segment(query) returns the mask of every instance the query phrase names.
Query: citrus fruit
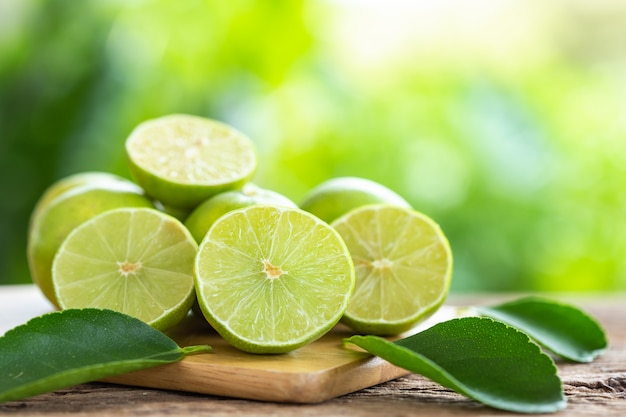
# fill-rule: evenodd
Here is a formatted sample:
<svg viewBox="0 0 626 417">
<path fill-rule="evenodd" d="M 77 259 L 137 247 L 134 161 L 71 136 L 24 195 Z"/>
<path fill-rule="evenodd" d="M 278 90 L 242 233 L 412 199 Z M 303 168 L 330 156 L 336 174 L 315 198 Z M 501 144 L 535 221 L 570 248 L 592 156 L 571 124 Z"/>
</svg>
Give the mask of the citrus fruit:
<svg viewBox="0 0 626 417">
<path fill-rule="evenodd" d="M 257 164 L 255 147 L 247 137 L 232 127 L 210 119 L 196 116 L 175 114 L 143 122 L 135 128 L 126 141 L 126 149 L 131 174 L 140 186 L 151 196 L 166 206 L 179 207 L 194 207 L 218 192 L 239 188 L 253 176 Z"/>
<path fill-rule="evenodd" d="M 122 208 L 108 211 L 92 218 L 74 229 L 63 242 L 55 256 L 52 271 L 52 281 L 60 308 L 103 308 L 115 310 L 135 317 L 160 330 L 166 329 L 182 320 L 189 310 L 194 300 L 193 267 L 197 244 L 180 221 L 155 209 L 145 208 Z"/>
<path fill-rule="evenodd" d="M 277 205 L 296 208 L 296 204 L 286 197 L 278 193 L 271 190 L 261 188 L 251 183 L 247 183 L 242 189 L 224 192 L 210 198 L 198 206 L 185 220 L 185 225 L 199 244 L 212 224 L 220 217 L 230 211 L 255 204 L 262 204 Z"/>
<path fill-rule="evenodd" d="M 37 202 L 33 210 L 30 223 L 32 224 L 39 211 L 42 211 L 55 197 L 72 188 L 82 185 L 100 182 L 112 182 L 127 181 L 126 179 L 110 173 L 94 171 L 87 172 L 82 172 L 63 177 L 52 184 L 46 189 Z"/>
<path fill-rule="evenodd" d="M 121 179 L 92 182 L 88 181 L 81 185 L 76 185 L 59 192 L 58 195 L 48 198 L 45 192 L 32 214 L 28 233 L 27 256 L 31 277 L 43 293 L 53 304 L 58 306 L 51 283 L 51 269 L 53 260 L 57 250 L 67 235 L 77 226 L 96 215 L 108 210 L 123 207 L 152 207 L 151 201 L 143 194 L 143 190 L 134 183 Z"/>
<path fill-rule="evenodd" d="M 212 226 L 200 245 L 195 265 L 195 285 L 199 305 L 206 319 L 218 333 L 235 347 L 251 353 L 283 353 L 296 349 L 317 339 L 330 330 L 342 316 L 354 287 L 354 268 L 347 248 L 336 231 L 316 217 L 297 208 L 263 205 L 253 205 L 232 211 L 219 218 Z"/>
<path fill-rule="evenodd" d="M 368 179 L 356 177 L 337 177 L 321 183 L 308 192 L 300 204 L 300 208 L 313 214 L 329 223 L 351 210 L 367 204 L 386 203 L 403 207 L 410 207 L 409 203 L 397 193 L 381 184 Z"/>
<path fill-rule="evenodd" d="M 185 221 L 185 220 L 189 215 L 194 208 L 182 207 L 176 207 L 164 204 L 157 200 L 154 200 L 154 204 L 156 209 L 165 213 L 172 216 L 181 221 Z"/>
<path fill-rule="evenodd" d="M 427 216 L 414 210 L 385 204 L 373 204 L 354 209 L 331 224 L 339 233 L 349 249 L 355 266 L 356 278 L 355 290 L 342 321 L 356 331 L 363 334 L 394 335 L 406 331 L 435 312 L 444 301 L 448 292 L 452 271 L 452 256 L 449 244 L 440 227 Z"/>
</svg>

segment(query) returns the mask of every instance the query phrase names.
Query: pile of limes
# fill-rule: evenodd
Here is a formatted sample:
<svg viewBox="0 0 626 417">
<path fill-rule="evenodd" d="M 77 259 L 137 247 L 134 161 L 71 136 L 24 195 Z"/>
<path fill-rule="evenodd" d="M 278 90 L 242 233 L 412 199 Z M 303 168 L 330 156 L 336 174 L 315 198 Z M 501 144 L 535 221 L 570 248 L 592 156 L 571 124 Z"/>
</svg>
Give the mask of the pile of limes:
<svg viewBox="0 0 626 417">
<path fill-rule="evenodd" d="M 258 163 L 254 145 L 246 136 L 226 124 L 197 116 L 172 115 L 140 123 L 126 140 L 126 153 L 134 182 L 109 173 L 85 172 L 61 179 L 46 190 L 32 212 L 28 240 L 28 259 L 33 280 L 57 308 L 108 308 L 132 315 L 163 331 L 185 318 L 196 301 L 205 319 L 233 346 L 252 353 L 284 353 L 312 342 L 330 330 L 340 319 L 358 333 L 389 335 L 404 332 L 434 312 L 444 302 L 450 282 L 453 261 L 449 245 L 439 226 L 425 215 L 414 210 L 401 196 L 381 185 L 363 178 L 345 177 L 329 180 L 311 190 L 299 207 L 287 197 L 251 183 Z"/>
</svg>

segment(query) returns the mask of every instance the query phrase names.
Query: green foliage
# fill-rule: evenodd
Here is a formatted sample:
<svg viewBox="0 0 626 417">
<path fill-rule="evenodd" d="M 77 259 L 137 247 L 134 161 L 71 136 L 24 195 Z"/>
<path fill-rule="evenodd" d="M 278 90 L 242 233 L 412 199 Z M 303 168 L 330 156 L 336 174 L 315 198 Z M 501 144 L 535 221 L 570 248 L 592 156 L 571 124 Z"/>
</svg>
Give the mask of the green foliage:
<svg viewBox="0 0 626 417">
<path fill-rule="evenodd" d="M 451 291 L 566 290 L 610 290 L 626 288 L 626 235 L 614 232 L 626 206 L 626 193 L 622 192 L 626 169 L 623 81 L 623 6 L 618 2 L 592 10 L 579 5 L 547 5 L 529 2 L 521 5 L 487 5 L 479 17 L 461 5 L 402 2 L 389 6 L 378 2 L 276 1 L 267 2 L 233 1 L 140 2 L 9 0 L 0 14 L 0 208 L 0 283 L 30 281 L 24 252 L 28 216 L 37 198 L 54 179 L 77 171 L 100 170 L 128 176 L 122 143 L 140 121 L 170 113 L 198 114 L 231 123 L 256 141 L 263 164 L 254 182 L 277 191 L 298 202 L 312 186 L 334 176 L 361 176 L 380 182 L 402 195 L 417 209 L 438 220 L 450 241 L 457 261 Z"/>
<path fill-rule="evenodd" d="M 70 309 L 40 316 L 7 332 L 0 340 L 0 402 L 24 398 L 86 382 L 178 361 L 186 354 L 210 351 L 209 346 L 197 346 L 181 348 L 171 339 L 137 319 L 110 310 L 90 309 L 75 310 Z"/>
<path fill-rule="evenodd" d="M 478 313 L 506 323 L 525 332 L 540 344 L 566 359 L 578 362 L 590 362 L 603 352 L 607 347 L 607 341 L 605 333 L 597 321 L 579 309 L 573 306 L 553 301 L 545 298 L 532 296 L 515 300 L 494 306 L 484 307 L 473 307 Z"/>
<path fill-rule="evenodd" d="M 354 344 L 398 366 L 422 375 L 455 391 L 492 407 L 515 412 L 532 413 L 555 412 L 565 407 L 566 401 L 554 362 L 546 355 L 523 333 L 502 323 L 486 318 L 472 317 L 452 320 L 438 324 L 422 332 L 394 342 L 375 336 L 352 336 L 345 341 Z"/>
</svg>

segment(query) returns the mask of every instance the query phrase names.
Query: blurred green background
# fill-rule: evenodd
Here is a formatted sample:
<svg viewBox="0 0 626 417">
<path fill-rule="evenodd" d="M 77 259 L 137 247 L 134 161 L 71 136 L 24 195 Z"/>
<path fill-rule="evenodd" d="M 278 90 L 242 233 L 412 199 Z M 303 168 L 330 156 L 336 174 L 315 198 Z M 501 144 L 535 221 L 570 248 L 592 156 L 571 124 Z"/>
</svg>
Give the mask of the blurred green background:
<svg viewBox="0 0 626 417">
<path fill-rule="evenodd" d="M 260 163 L 255 182 L 299 201 L 310 188 L 328 178 L 346 175 L 367 177 L 391 187 L 440 224 L 450 240 L 456 262 L 452 291 L 609 291 L 626 289 L 626 48 L 626 3 L 615 0 L 602 2 L 574 1 L 349 1 L 116 1 L 2 0 L 0 7 L 0 284 L 30 282 L 25 253 L 28 217 L 39 195 L 55 180 L 78 171 L 101 170 L 128 176 L 122 143 L 140 121 L 171 113 L 199 114 L 228 122 L 249 135 L 258 147 Z"/>
</svg>

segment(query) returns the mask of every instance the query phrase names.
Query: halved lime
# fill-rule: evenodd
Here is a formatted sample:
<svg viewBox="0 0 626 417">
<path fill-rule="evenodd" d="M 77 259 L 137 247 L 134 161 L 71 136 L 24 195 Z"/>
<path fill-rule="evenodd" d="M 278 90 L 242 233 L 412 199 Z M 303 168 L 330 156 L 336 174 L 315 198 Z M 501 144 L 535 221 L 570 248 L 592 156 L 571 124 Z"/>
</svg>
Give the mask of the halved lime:
<svg viewBox="0 0 626 417">
<path fill-rule="evenodd" d="M 29 268 L 33 282 L 40 288 L 43 293 L 54 305 L 58 306 L 51 283 L 51 270 L 54 257 L 59 247 L 67 236 L 75 227 L 99 214 L 108 210 L 126 207 L 153 207 L 151 200 L 147 198 L 140 187 L 128 180 L 103 174 L 95 177 L 91 175 L 87 176 L 68 178 L 52 185 L 36 205 L 31 216 L 28 233 L 27 250 L 27 256 Z"/>
<path fill-rule="evenodd" d="M 452 255 L 448 241 L 438 225 L 427 216 L 414 210 L 385 204 L 361 206 L 336 220 L 332 225 L 343 238 L 351 253 L 355 265 L 356 277 L 355 290 L 342 321 L 356 331 L 365 334 L 392 335 L 406 331 L 435 312 L 444 301 L 448 292 L 452 271 Z"/>
<path fill-rule="evenodd" d="M 336 177 L 323 182 L 311 189 L 300 204 L 300 208 L 313 214 L 329 223 L 353 209 L 369 204 L 386 203 L 409 208 L 410 204 L 401 196 L 384 185 L 368 179 L 357 177 Z"/>
<path fill-rule="evenodd" d="M 133 316 L 161 330 L 167 329 L 184 318 L 194 301 L 193 266 L 198 246 L 189 233 L 178 220 L 155 209 L 142 208 L 110 210 L 93 218 L 73 230 L 64 241 L 55 257 L 52 270 L 52 281 L 60 308 L 107 308 Z"/>
<path fill-rule="evenodd" d="M 348 250 L 337 232 L 321 220 L 299 209 L 265 205 L 254 205 L 226 213 L 215 222 L 200 245 L 195 266 L 195 283 L 199 305 L 206 319 L 226 340 L 239 349 L 253 353 L 284 353 L 298 348 L 317 339 L 330 330 L 342 316 L 354 287 L 354 269 Z"/>
<path fill-rule="evenodd" d="M 175 114 L 147 121 L 136 127 L 126 141 L 126 150 L 129 161 L 129 168 L 134 179 L 154 198 L 166 206 L 179 207 L 194 207 L 218 192 L 239 188 L 253 176 L 257 166 L 256 153 L 253 143 L 243 134 L 232 127 L 210 119 L 196 116 Z"/>
<path fill-rule="evenodd" d="M 286 197 L 274 191 L 261 188 L 252 183 L 248 183 L 241 189 L 221 193 L 210 198 L 194 209 L 186 219 L 184 223 L 199 244 L 211 226 L 218 218 L 230 211 L 255 204 L 262 204 L 277 205 L 296 208 L 296 204 Z"/>
</svg>

